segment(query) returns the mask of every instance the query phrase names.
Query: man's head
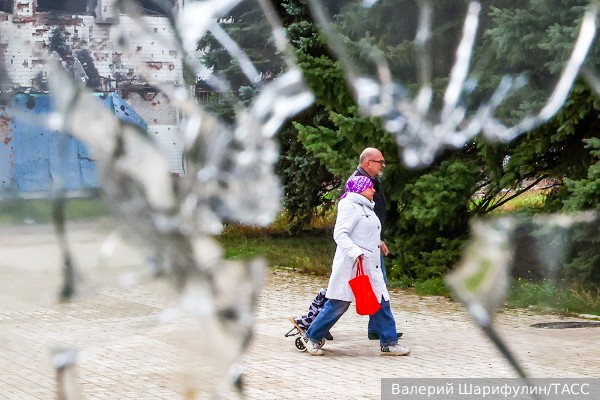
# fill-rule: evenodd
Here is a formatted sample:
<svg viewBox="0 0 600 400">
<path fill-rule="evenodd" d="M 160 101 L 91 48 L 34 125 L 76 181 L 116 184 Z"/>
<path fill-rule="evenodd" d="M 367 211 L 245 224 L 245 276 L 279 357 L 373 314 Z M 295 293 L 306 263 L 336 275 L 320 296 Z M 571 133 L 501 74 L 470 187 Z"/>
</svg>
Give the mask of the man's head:
<svg viewBox="0 0 600 400">
<path fill-rule="evenodd" d="M 368 173 L 371 178 L 377 178 L 383 176 L 383 171 L 385 167 L 385 160 L 382 154 L 378 149 L 374 148 L 365 148 L 362 152 L 359 158 L 359 165 Z"/>
</svg>

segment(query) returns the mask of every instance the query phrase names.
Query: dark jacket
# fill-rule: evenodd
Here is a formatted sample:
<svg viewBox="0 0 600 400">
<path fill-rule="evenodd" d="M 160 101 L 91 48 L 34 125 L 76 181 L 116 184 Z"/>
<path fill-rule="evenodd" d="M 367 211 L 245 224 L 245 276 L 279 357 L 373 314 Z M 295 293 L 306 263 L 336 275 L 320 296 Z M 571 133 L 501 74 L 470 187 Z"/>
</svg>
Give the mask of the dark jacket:
<svg viewBox="0 0 600 400">
<path fill-rule="evenodd" d="M 379 179 L 375 179 L 371 178 L 367 172 L 363 168 L 359 166 L 356 170 L 351 176 L 364 176 L 368 177 L 373 181 L 375 190 L 374 199 L 375 204 L 374 209 L 375 213 L 379 219 L 381 224 L 381 240 L 385 239 L 384 238 L 385 220 L 385 208 L 386 200 Z"/>
</svg>

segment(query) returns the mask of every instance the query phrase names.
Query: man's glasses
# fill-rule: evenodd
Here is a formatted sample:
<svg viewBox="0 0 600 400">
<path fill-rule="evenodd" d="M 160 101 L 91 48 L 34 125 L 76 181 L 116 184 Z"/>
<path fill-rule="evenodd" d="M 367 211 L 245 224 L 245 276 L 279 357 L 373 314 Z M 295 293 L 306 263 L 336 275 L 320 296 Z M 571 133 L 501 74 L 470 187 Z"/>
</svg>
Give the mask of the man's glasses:
<svg viewBox="0 0 600 400">
<path fill-rule="evenodd" d="M 385 160 L 369 160 L 369 161 L 381 164 L 381 165 L 385 165 Z"/>
</svg>

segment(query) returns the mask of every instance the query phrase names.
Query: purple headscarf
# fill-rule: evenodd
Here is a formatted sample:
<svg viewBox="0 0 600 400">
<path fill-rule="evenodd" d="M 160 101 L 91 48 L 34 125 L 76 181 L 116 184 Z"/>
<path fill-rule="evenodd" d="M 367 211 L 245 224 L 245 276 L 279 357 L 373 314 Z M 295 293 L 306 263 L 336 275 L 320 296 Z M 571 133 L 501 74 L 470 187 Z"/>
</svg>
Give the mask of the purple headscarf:
<svg viewBox="0 0 600 400">
<path fill-rule="evenodd" d="M 345 193 L 339 198 L 341 199 L 345 198 L 349 192 L 356 193 L 361 193 L 365 190 L 369 188 L 374 186 L 373 182 L 369 177 L 363 176 L 355 176 L 350 177 L 347 182 L 345 188 Z"/>
</svg>

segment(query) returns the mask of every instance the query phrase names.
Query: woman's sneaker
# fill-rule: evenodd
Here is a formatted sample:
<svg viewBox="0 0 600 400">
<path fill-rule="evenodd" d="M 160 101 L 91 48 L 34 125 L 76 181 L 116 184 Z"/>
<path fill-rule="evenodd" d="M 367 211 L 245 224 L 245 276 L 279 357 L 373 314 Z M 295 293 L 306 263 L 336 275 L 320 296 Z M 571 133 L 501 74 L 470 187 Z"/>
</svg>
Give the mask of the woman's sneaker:
<svg viewBox="0 0 600 400">
<path fill-rule="evenodd" d="M 396 346 L 381 346 L 381 353 L 379 353 L 383 356 L 400 356 L 407 355 L 410 353 L 410 349 L 399 345 L 394 345 Z"/>
<path fill-rule="evenodd" d="M 314 356 L 321 356 L 325 353 L 321 350 L 321 346 L 320 344 L 309 339 L 301 335 L 301 339 L 308 353 Z"/>
</svg>

